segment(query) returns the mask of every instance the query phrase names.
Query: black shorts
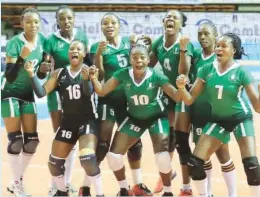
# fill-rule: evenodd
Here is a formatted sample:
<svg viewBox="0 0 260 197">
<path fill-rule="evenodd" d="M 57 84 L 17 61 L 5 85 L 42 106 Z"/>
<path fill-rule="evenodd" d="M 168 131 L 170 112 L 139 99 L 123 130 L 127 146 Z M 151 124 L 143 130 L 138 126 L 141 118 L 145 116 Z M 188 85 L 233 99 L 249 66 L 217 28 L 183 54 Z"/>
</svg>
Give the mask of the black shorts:
<svg viewBox="0 0 260 197">
<path fill-rule="evenodd" d="M 98 139 L 99 135 L 98 136 L 99 131 L 98 127 L 99 125 L 97 120 L 79 121 L 71 121 L 64 119 L 62 119 L 60 127 L 57 129 L 56 134 L 54 139 L 58 141 L 64 142 L 72 144 L 76 144 L 76 143 L 81 136 L 91 134 L 95 135 Z"/>
</svg>

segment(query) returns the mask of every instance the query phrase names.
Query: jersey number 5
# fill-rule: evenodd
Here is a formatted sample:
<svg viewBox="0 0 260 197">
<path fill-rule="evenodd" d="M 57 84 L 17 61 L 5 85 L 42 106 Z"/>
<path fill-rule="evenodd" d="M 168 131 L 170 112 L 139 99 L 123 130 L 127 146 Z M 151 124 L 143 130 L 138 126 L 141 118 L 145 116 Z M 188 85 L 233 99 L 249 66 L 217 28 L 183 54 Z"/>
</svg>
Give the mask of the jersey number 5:
<svg viewBox="0 0 260 197">
<path fill-rule="evenodd" d="M 118 62 L 120 67 L 126 67 L 128 63 L 127 61 L 127 57 L 126 59 L 125 54 L 118 54 L 117 57 Z"/>
<path fill-rule="evenodd" d="M 69 96 L 70 100 L 74 99 L 76 100 L 80 98 L 81 97 L 80 86 L 79 84 L 74 84 L 76 85 L 71 85 L 66 88 L 68 90 L 69 94 Z"/>
<path fill-rule="evenodd" d="M 218 90 L 218 99 L 222 99 L 223 87 L 222 85 L 215 85 L 215 86 Z"/>
</svg>

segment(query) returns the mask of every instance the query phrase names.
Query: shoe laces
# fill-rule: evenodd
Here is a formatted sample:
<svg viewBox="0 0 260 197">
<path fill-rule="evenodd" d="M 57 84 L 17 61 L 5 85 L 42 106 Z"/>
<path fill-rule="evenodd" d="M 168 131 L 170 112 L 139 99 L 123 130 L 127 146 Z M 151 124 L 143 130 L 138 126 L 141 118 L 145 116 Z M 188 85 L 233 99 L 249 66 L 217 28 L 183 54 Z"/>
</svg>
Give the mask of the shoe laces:
<svg viewBox="0 0 260 197">
<path fill-rule="evenodd" d="M 141 183 L 137 185 L 139 186 L 138 187 L 143 190 L 147 193 L 151 193 L 151 192 L 147 187 L 145 184 Z"/>
</svg>

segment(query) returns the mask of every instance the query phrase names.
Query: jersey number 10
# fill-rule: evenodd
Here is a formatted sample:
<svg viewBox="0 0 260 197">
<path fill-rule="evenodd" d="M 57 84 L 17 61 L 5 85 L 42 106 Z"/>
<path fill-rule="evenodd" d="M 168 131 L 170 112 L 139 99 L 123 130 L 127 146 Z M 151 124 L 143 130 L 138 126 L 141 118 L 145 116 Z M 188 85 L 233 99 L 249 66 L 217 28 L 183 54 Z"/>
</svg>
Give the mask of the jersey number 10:
<svg viewBox="0 0 260 197">
<path fill-rule="evenodd" d="M 143 95 L 137 96 L 139 95 L 135 95 L 131 97 L 134 101 L 135 105 L 147 105 L 149 102 L 149 97 L 147 95 Z"/>
</svg>

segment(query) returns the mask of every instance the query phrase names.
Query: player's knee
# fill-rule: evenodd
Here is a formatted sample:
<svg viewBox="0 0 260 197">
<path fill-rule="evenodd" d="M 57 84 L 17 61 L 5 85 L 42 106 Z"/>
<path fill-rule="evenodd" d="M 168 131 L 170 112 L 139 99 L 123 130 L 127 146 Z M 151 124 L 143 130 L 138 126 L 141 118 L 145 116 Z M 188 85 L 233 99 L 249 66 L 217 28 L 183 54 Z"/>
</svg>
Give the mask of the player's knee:
<svg viewBox="0 0 260 197">
<path fill-rule="evenodd" d="M 50 155 L 49 157 L 49 161 L 48 164 L 49 170 L 52 176 L 59 176 L 64 174 L 65 169 L 64 165 L 65 161 L 66 160 L 62 158 L 58 158 L 54 156 Z"/>
<path fill-rule="evenodd" d="M 243 161 L 244 168 L 247 178 L 248 185 L 255 186 L 256 186 L 260 185 L 260 169 L 259 165 L 258 158 L 254 156 L 255 157 L 251 157 L 245 158 L 241 161 Z"/>
<path fill-rule="evenodd" d="M 175 132 L 173 127 L 170 127 L 169 143 L 169 152 L 174 152 L 175 148 L 176 141 L 176 137 Z"/>
<path fill-rule="evenodd" d="M 86 148 L 80 150 L 80 157 L 79 155 L 81 165 L 85 171 L 88 176 L 94 176 L 100 173 L 100 170 L 97 163 L 97 159 L 95 153 L 96 152 L 92 149 Z"/>
<path fill-rule="evenodd" d="M 142 155 L 142 149 L 143 147 L 141 139 L 140 139 L 130 148 L 129 149 L 127 153 L 128 159 L 130 161 L 139 161 L 141 159 Z"/>
<path fill-rule="evenodd" d="M 168 151 L 164 151 L 166 152 L 159 152 L 155 154 L 155 160 L 157 167 L 159 171 L 160 172 L 166 174 L 170 172 L 172 170 L 171 165 L 171 159 L 170 155 Z"/>
<path fill-rule="evenodd" d="M 36 151 L 37 147 L 39 143 L 38 133 L 36 132 L 32 133 L 24 133 L 24 139 L 23 152 L 30 154 L 34 154 Z"/>
<path fill-rule="evenodd" d="M 109 146 L 109 142 L 105 141 L 99 141 L 97 145 L 96 153 L 97 159 L 97 160 L 99 163 L 103 161 L 106 156 L 107 152 L 108 154 Z"/>
<path fill-rule="evenodd" d="M 179 154 L 180 163 L 183 165 L 186 165 L 188 160 L 191 155 L 191 150 L 189 144 L 189 133 L 180 131 L 175 131 L 176 137 L 176 147 L 177 151 Z"/>
<path fill-rule="evenodd" d="M 8 133 L 8 137 L 9 143 L 8 142 L 7 152 L 10 154 L 18 154 L 22 151 L 23 145 L 23 140 L 22 133 L 21 131 L 18 131 L 14 132 Z"/>
<path fill-rule="evenodd" d="M 192 154 L 188 161 L 187 166 L 188 164 L 188 168 L 189 174 L 193 180 L 204 180 L 206 178 L 206 174 L 204 169 L 204 165 L 205 161 L 193 155 Z"/>
<path fill-rule="evenodd" d="M 123 156 L 122 154 L 116 154 L 112 152 L 108 152 L 107 154 L 107 158 L 108 164 L 111 170 L 113 171 L 117 171 L 123 168 L 124 167 Z"/>
</svg>

